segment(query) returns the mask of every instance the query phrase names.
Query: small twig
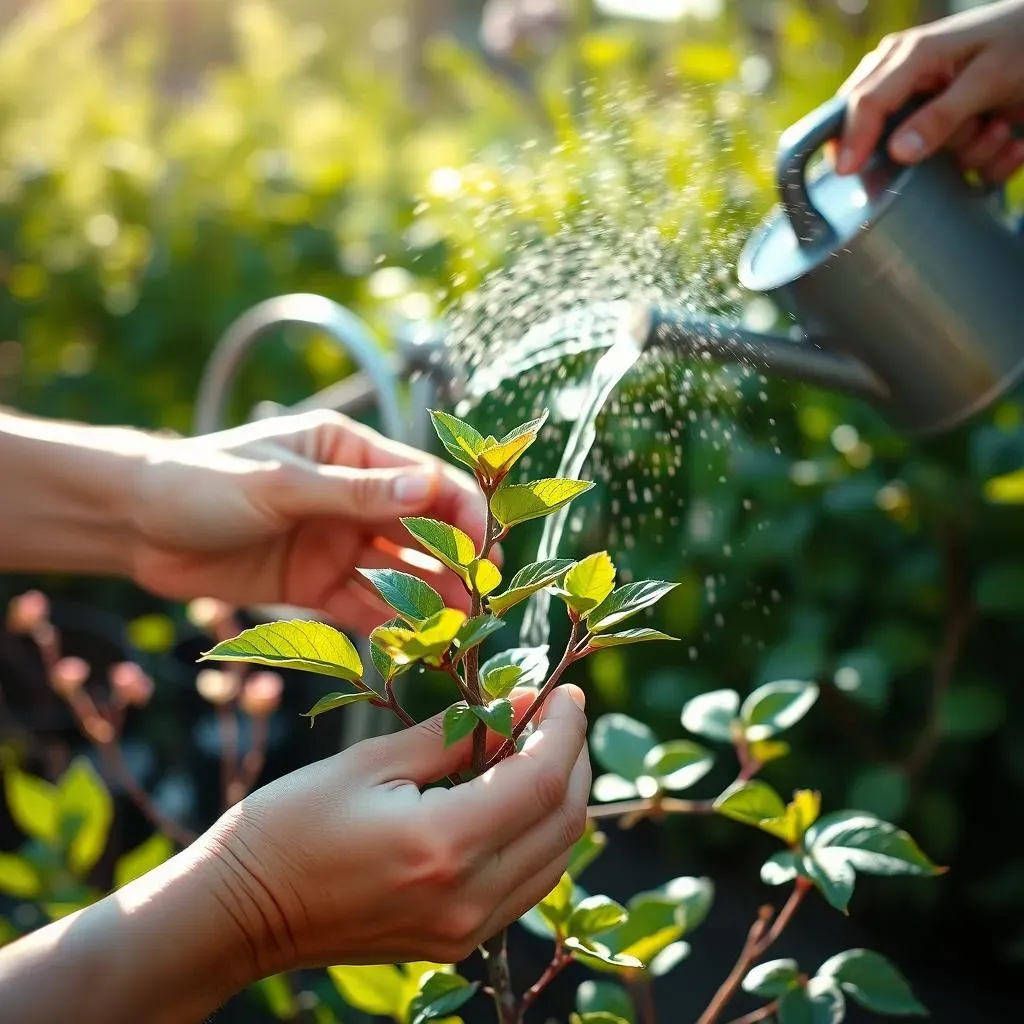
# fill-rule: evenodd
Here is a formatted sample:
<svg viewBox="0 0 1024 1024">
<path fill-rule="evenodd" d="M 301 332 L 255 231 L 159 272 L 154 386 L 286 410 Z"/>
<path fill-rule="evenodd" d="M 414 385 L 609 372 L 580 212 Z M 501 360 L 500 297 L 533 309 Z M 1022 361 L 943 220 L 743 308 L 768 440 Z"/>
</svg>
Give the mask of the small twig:
<svg viewBox="0 0 1024 1024">
<path fill-rule="evenodd" d="M 646 818 L 660 820 L 670 814 L 689 814 L 704 815 L 714 813 L 714 800 L 695 801 L 668 797 L 654 797 L 619 801 L 603 804 L 588 806 L 588 816 L 593 819 L 616 817 L 625 817 L 621 827 L 628 827 L 625 822 L 635 816 L 637 821 Z"/>
<path fill-rule="evenodd" d="M 770 1003 L 733 1020 L 728 1024 L 757 1024 L 757 1022 L 766 1020 L 776 1014 L 779 1008 L 779 1000 L 775 1000 Z"/>
<path fill-rule="evenodd" d="M 556 943 L 555 950 L 551 961 L 537 981 L 523 994 L 519 1006 L 520 1017 L 530 1008 L 551 981 L 572 962 L 572 957 L 564 952 L 560 938 Z"/>
<path fill-rule="evenodd" d="M 473 703 L 473 695 L 459 674 L 455 666 L 449 663 L 444 666 L 444 670 L 455 683 L 463 697 L 467 703 Z"/>
<path fill-rule="evenodd" d="M 656 1009 L 653 998 L 653 987 L 650 977 L 643 976 L 629 985 L 639 1009 L 641 1024 L 656 1024 L 657 1016 Z"/>
<path fill-rule="evenodd" d="M 808 890 L 812 884 L 802 877 L 798 877 L 787 901 L 778 915 L 773 918 L 773 909 L 769 906 L 760 907 L 757 918 L 751 927 L 739 957 L 731 972 L 719 988 L 706 1009 L 698 1020 L 696 1024 L 715 1024 L 740 987 L 750 969 L 778 939 L 790 922 Z"/>
<path fill-rule="evenodd" d="M 521 1010 L 512 985 L 507 952 L 507 929 L 502 929 L 501 932 L 487 940 L 481 945 L 481 951 L 484 957 L 491 989 L 500 1024 L 521 1024 Z"/>
<path fill-rule="evenodd" d="M 484 703 L 479 678 L 479 647 L 474 647 L 468 652 L 464 661 L 466 698 L 468 703 L 479 705 Z M 483 773 L 487 767 L 486 747 L 487 743 L 487 725 L 480 721 L 473 730 L 472 773 L 477 776 Z M 481 483 L 487 505 L 487 515 L 483 541 L 479 555 L 480 559 L 487 558 L 500 531 L 490 507 L 491 492 Z M 470 617 L 476 617 L 482 613 L 482 597 L 475 583 L 471 589 L 471 604 Z"/>
</svg>

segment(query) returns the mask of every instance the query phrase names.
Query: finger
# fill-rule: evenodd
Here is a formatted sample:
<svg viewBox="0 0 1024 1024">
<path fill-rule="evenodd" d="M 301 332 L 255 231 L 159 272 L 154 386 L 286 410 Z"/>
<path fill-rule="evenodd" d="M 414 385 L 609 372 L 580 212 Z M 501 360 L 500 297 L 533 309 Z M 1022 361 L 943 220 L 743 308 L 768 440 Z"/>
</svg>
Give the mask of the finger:
<svg viewBox="0 0 1024 1024">
<path fill-rule="evenodd" d="M 1024 141 L 1018 140 L 1007 144 L 985 167 L 977 169 L 987 183 L 994 185 L 1003 184 L 1016 174 L 1019 169 L 1024 165 Z"/>
<path fill-rule="evenodd" d="M 854 70 L 847 78 L 837 91 L 839 96 L 848 96 L 870 76 L 897 45 L 901 39 L 900 35 L 893 34 L 884 37 L 874 49 L 863 56 Z"/>
<path fill-rule="evenodd" d="M 992 95 L 993 69 L 983 54 L 967 64 L 945 89 L 904 122 L 890 140 L 888 147 L 891 156 L 899 162 L 915 163 L 929 156 L 945 145 L 960 127 L 971 117 L 983 112 L 991 105 Z"/>
<path fill-rule="evenodd" d="M 950 144 L 956 151 L 961 165 L 966 169 L 982 169 L 991 163 L 1005 148 L 1011 140 L 1012 129 L 1009 123 L 997 118 L 985 126 L 968 144 L 957 147 L 955 141 Z"/>
<path fill-rule="evenodd" d="M 970 119 L 956 131 L 949 141 L 948 145 L 955 153 L 959 154 L 967 150 L 986 128 L 986 123 L 979 116 Z"/>
<path fill-rule="evenodd" d="M 448 821 L 447 827 L 460 835 L 460 848 L 483 855 L 502 849 L 545 817 L 554 813 L 564 802 L 570 777 L 579 754 L 585 743 L 587 721 L 583 709 L 583 694 L 578 688 L 561 686 L 555 689 L 546 702 L 538 724 L 523 746 L 522 751 L 503 760 L 483 775 L 451 790 L 439 793 L 439 799 L 444 798 L 440 816 Z"/>
<path fill-rule="evenodd" d="M 353 581 L 349 581 L 338 589 L 331 592 L 323 603 L 322 609 L 338 626 L 367 638 L 374 629 L 394 617 L 394 612 L 378 597 L 363 588 Z"/>
<path fill-rule="evenodd" d="M 569 861 L 569 851 L 557 856 L 531 879 L 520 886 L 497 905 L 488 917 L 480 931 L 483 941 L 512 924 L 547 897 L 557 885 Z"/>
<path fill-rule="evenodd" d="M 361 754 L 365 759 L 364 766 L 365 777 L 373 784 L 408 782 L 422 787 L 468 768 L 472 759 L 472 737 L 445 747 L 443 725 L 444 711 L 435 716 L 397 733 L 367 741 L 362 745 Z M 536 691 L 528 688 L 519 688 L 510 695 L 514 720 L 518 721 L 536 698 Z M 503 737 L 488 735 L 488 750 L 492 756 L 504 741 Z M 457 790 L 439 790 L 433 798 L 439 801 Z M 461 793 L 467 784 L 456 788 Z"/>
</svg>

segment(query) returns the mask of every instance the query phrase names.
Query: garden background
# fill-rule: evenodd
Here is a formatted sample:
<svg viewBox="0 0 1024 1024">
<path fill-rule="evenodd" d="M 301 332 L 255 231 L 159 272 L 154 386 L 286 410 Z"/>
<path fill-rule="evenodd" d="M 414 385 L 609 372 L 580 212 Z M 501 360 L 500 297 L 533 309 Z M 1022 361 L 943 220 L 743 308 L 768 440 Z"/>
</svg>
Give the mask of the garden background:
<svg viewBox="0 0 1024 1024">
<path fill-rule="evenodd" d="M 620 214 L 603 172 L 659 218 L 665 278 L 736 304 L 729 278 L 738 243 L 772 202 L 771 157 L 779 131 L 829 96 L 878 37 L 945 9 L 908 0 L 696 0 L 668 3 L 549 4 L 557 17 L 503 21 L 493 3 L 482 45 L 480 0 L 357 5 L 321 0 L 43 0 L 3 3 L 0 50 L 0 403 L 44 416 L 190 432 L 200 372 L 224 329 L 254 302 L 291 291 L 317 292 L 353 308 L 386 340 L 398 320 L 432 320 L 518 254 L 521 240 Z M 791 753 L 764 772 L 780 792 L 811 784 L 831 807 L 857 806 L 905 826 L 950 873 L 936 882 L 864 879 L 846 921 L 816 901 L 783 942 L 814 965 L 844 946 L 869 944 L 901 965 L 937 1021 L 1012 1019 L 1024 960 L 1024 837 L 1013 824 L 1024 797 L 1024 700 L 1019 689 L 1019 649 L 1024 637 L 1024 514 L 986 499 L 985 482 L 1024 465 L 1024 403 L 1015 395 L 940 442 L 907 442 L 859 402 L 784 382 L 705 378 L 689 406 L 667 400 L 682 380 L 682 368 L 652 364 L 604 421 L 594 458 L 602 482 L 570 547 L 608 549 L 638 574 L 681 582 L 658 623 L 685 643 L 600 652 L 580 671 L 592 716 L 614 709 L 648 721 L 663 740 L 680 735 L 679 708 L 697 692 L 793 676 L 820 682 L 822 705 L 801 725 Z M 215 709 L 195 692 L 195 655 L 208 644 L 183 610 L 112 580 L 0 578 L 2 601 L 36 585 L 50 596 L 67 652 L 87 658 L 99 682 L 108 664 L 131 658 L 156 680 L 155 699 L 129 716 L 122 748 L 132 771 L 165 813 L 200 826 L 216 817 L 220 743 Z M 611 835 L 594 877 L 616 898 L 682 873 L 713 876 L 719 897 L 687 960 L 655 989 L 669 1019 L 686 1020 L 728 970 L 757 904 L 771 896 L 756 880 L 765 839 L 725 820 L 680 820 Z M 53 779 L 88 746 L 25 638 L 0 632 L 0 740 L 3 763 Z M 294 331 L 262 346 L 241 375 L 232 411 L 236 423 L 261 398 L 289 404 L 353 372 L 348 360 L 316 333 Z M 0 894 L 0 941 L 43 922 L 47 906 L 109 889 L 119 856 L 147 839 L 152 827 L 108 777 L 117 800 L 85 883 L 51 872 L 46 895 Z M 264 780 L 336 749 L 337 731 L 298 718 L 320 688 L 296 677 L 270 725 Z M 243 996 L 223 1019 L 359 1019 L 322 977 L 305 1014 L 272 986 Z M 665 453 L 668 431 L 679 472 L 659 477 L 660 522 L 635 494 Z M 24 852 L 33 839 L 0 800 L 0 850 Z M 548 1012 L 564 1019 L 573 985 L 553 986 Z M 505 553 L 510 565 L 530 561 L 530 532 Z M 656 7 L 682 15 L 664 21 L 620 15 Z M 428 684 L 412 700 L 422 715 L 437 706 Z M 568 427 L 556 414 L 548 435 L 554 442 Z M 634 401 L 659 411 L 626 418 Z"/>
</svg>

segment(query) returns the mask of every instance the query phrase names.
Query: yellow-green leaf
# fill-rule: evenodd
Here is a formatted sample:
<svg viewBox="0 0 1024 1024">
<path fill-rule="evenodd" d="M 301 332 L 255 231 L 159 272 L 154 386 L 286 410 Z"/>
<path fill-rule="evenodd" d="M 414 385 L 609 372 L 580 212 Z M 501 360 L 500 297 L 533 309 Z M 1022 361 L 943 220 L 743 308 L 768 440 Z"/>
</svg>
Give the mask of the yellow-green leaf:
<svg viewBox="0 0 1024 1024">
<path fill-rule="evenodd" d="M 32 899 L 41 895 L 43 891 L 42 883 L 34 867 L 25 859 L 15 854 L 0 853 L 0 892 L 13 897 L 23 899 Z"/>
<path fill-rule="evenodd" d="M 36 776 L 25 773 L 14 767 L 9 767 L 4 774 L 6 803 L 15 823 L 25 834 L 49 843 L 57 842 L 60 835 L 59 795 L 56 787 Z"/>
<path fill-rule="evenodd" d="M 290 668 L 339 678 L 351 681 L 361 678 L 364 669 L 358 654 L 348 637 L 328 625 L 314 621 L 290 620 L 262 624 L 244 631 L 234 638 L 222 642 L 201 656 L 199 660 L 231 661 L 261 664 L 281 668 Z"/>
<path fill-rule="evenodd" d="M 501 615 L 538 591 L 557 582 L 575 563 L 570 559 L 551 559 L 530 564 L 516 573 L 503 593 L 496 595 L 491 595 L 488 599 L 488 606 L 494 614 Z"/>
<path fill-rule="evenodd" d="M 1007 474 L 993 478 L 986 482 L 984 489 L 985 497 L 990 501 L 998 503 L 1019 504 L 1024 502 L 1024 469 L 1020 469 Z"/>
<path fill-rule="evenodd" d="M 467 573 L 470 586 L 484 598 L 499 586 L 501 582 L 501 573 L 497 566 L 488 559 L 474 559 L 467 568 Z"/>
<path fill-rule="evenodd" d="M 456 649 L 453 653 L 452 659 L 455 664 L 461 661 L 469 651 L 483 643 L 487 638 L 504 627 L 504 622 L 492 615 L 484 614 L 466 620 L 459 629 L 454 641 Z"/>
<path fill-rule="evenodd" d="M 562 875 L 553 890 L 538 904 L 536 909 L 540 915 L 557 933 L 561 933 L 571 916 L 574 885 L 572 877 L 567 872 Z"/>
<path fill-rule="evenodd" d="M 447 413 L 431 410 L 429 412 L 435 430 L 441 443 L 453 458 L 475 470 L 478 464 L 477 454 L 485 445 L 485 438 L 468 423 Z"/>
<path fill-rule="evenodd" d="M 370 653 L 372 662 L 379 675 L 386 681 L 390 681 L 409 666 L 399 666 L 380 645 L 375 638 L 376 629 L 370 634 Z M 378 629 L 404 628 L 403 620 L 395 618 L 381 625 Z"/>
<path fill-rule="evenodd" d="M 600 604 L 612 593 L 615 584 L 616 570 L 614 564 L 606 551 L 599 551 L 583 559 L 567 572 L 561 588 L 557 592 L 559 597 L 574 611 L 580 615 L 585 615 Z"/>
<path fill-rule="evenodd" d="M 363 691 L 355 692 L 333 692 L 321 698 L 306 712 L 302 713 L 302 717 L 310 718 L 312 726 L 316 717 L 326 712 L 355 703 L 371 700 L 377 695 L 373 692 Z"/>
<path fill-rule="evenodd" d="M 781 839 L 792 846 L 815 821 L 820 811 L 820 793 L 808 790 L 798 790 L 789 804 L 785 806 L 777 793 L 767 784 L 756 779 L 733 786 L 714 802 L 718 813 L 758 828 Z"/>
<path fill-rule="evenodd" d="M 395 628 L 380 627 L 373 631 L 372 638 L 399 666 L 421 661 L 436 664 L 451 645 L 466 619 L 466 615 L 459 610 L 446 608 L 423 623 L 422 627 L 416 630 L 394 627 Z"/>
<path fill-rule="evenodd" d="M 389 965 L 347 965 L 329 967 L 327 972 L 343 1000 L 352 1007 L 372 1016 L 384 1016 L 399 1019 L 404 1007 L 405 978 L 399 968 Z"/>
<path fill-rule="evenodd" d="M 530 520 L 550 515 L 593 487 L 592 482 L 567 479 L 549 478 L 524 484 L 507 485 L 500 488 L 491 496 L 490 503 L 492 514 L 503 527 L 508 528 Z"/>
<path fill-rule="evenodd" d="M 469 582 L 468 567 L 476 557 L 476 548 L 471 538 L 462 531 L 446 523 L 424 517 L 407 517 L 400 519 L 406 529 L 423 547 L 460 576 L 464 581 Z"/>
<path fill-rule="evenodd" d="M 679 639 L 654 629 L 638 628 L 610 634 L 605 633 L 593 635 L 589 642 L 589 647 L 598 649 L 641 642 L 658 641 L 662 640 L 675 641 Z"/>
<path fill-rule="evenodd" d="M 174 849 L 170 840 L 161 833 L 153 833 L 150 837 L 139 845 L 123 854 L 117 861 L 114 868 L 114 883 L 116 888 L 120 888 L 159 866 L 173 855 Z"/>
<path fill-rule="evenodd" d="M 97 862 L 105 848 L 113 815 L 113 803 L 110 793 L 86 758 L 77 757 L 58 782 L 58 801 L 62 832 L 67 842 L 67 862 L 72 871 L 79 876 L 86 874 Z"/>
<path fill-rule="evenodd" d="M 492 439 L 485 439 L 485 445 L 478 453 L 478 463 L 485 471 L 490 480 L 497 480 L 505 476 L 514 464 L 536 439 L 549 414 L 545 410 L 541 417 L 521 425 L 508 433 L 499 441 Z"/>
<path fill-rule="evenodd" d="M 486 671 L 481 671 L 481 684 L 484 691 L 491 698 L 506 697 L 516 686 L 523 674 L 522 668 L 517 665 L 509 664 L 497 666 Z"/>
</svg>

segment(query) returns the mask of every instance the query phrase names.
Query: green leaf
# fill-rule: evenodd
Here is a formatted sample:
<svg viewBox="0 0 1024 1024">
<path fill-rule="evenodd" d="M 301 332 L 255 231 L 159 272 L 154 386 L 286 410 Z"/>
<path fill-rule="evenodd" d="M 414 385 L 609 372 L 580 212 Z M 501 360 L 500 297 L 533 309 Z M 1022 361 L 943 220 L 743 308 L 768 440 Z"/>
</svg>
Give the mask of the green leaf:
<svg viewBox="0 0 1024 1024">
<path fill-rule="evenodd" d="M 587 619 L 588 628 L 592 634 L 605 631 L 654 604 L 678 586 L 678 584 L 660 581 L 639 581 L 617 588 L 596 608 L 590 613 Z"/>
<path fill-rule="evenodd" d="M 588 647 L 595 649 L 599 649 L 641 642 L 658 641 L 664 640 L 675 641 L 679 639 L 654 629 L 641 628 L 608 634 L 599 634 L 591 636 Z"/>
<path fill-rule="evenodd" d="M 683 727 L 692 733 L 703 736 L 708 739 L 732 743 L 734 723 L 738 720 L 740 705 L 740 696 L 734 691 L 726 688 L 701 694 L 688 701 L 683 707 L 681 718 Z"/>
<path fill-rule="evenodd" d="M 451 569 L 468 584 L 469 580 L 468 567 L 476 557 L 476 548 L 471 538 L 462 531 L 446 523 L 424 517 L 405 517 L 400 520 L 412 537 L 418 541 L 422 547 Z"/>
<path fill-rule="evenodd" d="M 256 986 L 266 1003 L 267 1008 L 274 1019 L 291 1021 L 300 1013 L 298 1002 L 286 976 L 275 974 L 266 977 L 257 982 Z"/>
<path fill-rule="evenodd" d="M 780 1024 L 841 1024 L 845 1015 L 845 1001 L 840 990 L 831 979 L 814 978 L 804 987 L 791 988 L 781 997 L 777 1016 Z"/>
<path fill-rule="evenodd" d="M 933 876 L 943 873 L 948 869 L 936 865 L 924 854 L 909 834 L 893 825 L 871 815 L 856 811 L 834 812 L 822 818 L 808 830 L 805 847 L 814 857 L 823 849 L 842 850 L 847 860 L 857 871 L 879 875 L 893 875 L 904 874 Z"/>
<path fill-rule="evenodd" d="M 506 529 L 530 520 L 552 514 L 594 486 L 592 482 L 566 479 L 549 478 L 524 484 L 506 485 L 499 488 L 490 498 L 491 515 Z"/>
<path fill-rule="evenodd" d="M 718 813 L 737 821 L 763 829 L 766 822 L 770 825 L 783 821 L 786 813 L 786 806 L 779 794 L 768 784 L 759 780 L 749 780 L 732 785 L 714 801 L 714 808 Z"/>
<path fill-rule="evenodd" d="M 198 660 L 228 661 L 261 664 L 281 668 L 290 668 L 354 681 L 362 677 L 363 668 L 359 655 L 348 637 L 324 623 L 302 620 L 289 620 L 262 624 L 244 631 L 234 638 L 219 643 L 209 651 L 203 653 Z"/>
<path fill-rule="evenodd" d="M 581 560 L 567 572 L 562 585 L 555 593 L 578 615 L 585 616 L 604 601 L 613 591 L 617 569 L 606 551 L 599 551 Z"/>
<path fill-rule="evenodd" d="M 378 644 L 372 632 L 370 638 L 370 653 L 372 662 L 379 675 L 386 681 L 390 681 L 410 666 L 399 666 L 385 649 Z M 394 618 L 376 628 L 387 629 L 403 628 L 403 620 Z"/>
<path fill-rule="evenodd" d="M 498 595 L 493 594 L 488 597 L 488 606 L 495 615 L 502 615 L 510 609 L 525 600 L 538 591 L 557 582 L 575 563 L 570 559 L 550 559 L 528 565 L 515 574 L 504 592 Z"/>
<path fill-rule="evenodd" d="M 776 959 L 753 967 L 747 974 L 742 983 L 742 987 L 744 991 L 769 999 L 777 998 L 799 982 L 800 974 L 798 963 L 791 959 Z"/>
<path fill-rule="evenodd" d="M 803 717 L 816 701 L 819 691 L 816 684 L 797 680 L 783 680 L 765 684 L 750 694 L 744 702 L 740 710 L 740 718 L 745 727 L 745 734 L 748 741 L 763 741 L 791 727 Z"/>
<path fill-rule="evenodd" d="M 643 760 L 644 773 L 657 779 L 662 788 L 676 791 L 688 789 L 707 774 L 713 764 L 713 756 L 710 751 L 690 741 L 680 740 L 657 745 L 648 751 Z"/>
<path fill-rule="evenodd" d="M 605 895 L 588 896 L 578 903 L 573 910 L 568 925 L 568 934 L 584 939 L 609 930 L 622 923 L 627 917 L 626 909 Z"/>
<path fill-rule="evenodd" d="M 419 662 L 437 665 L 448 650 L 466 620 L 466 615 L 459 610 L 447 608 L 427 620 L 417 629 L 377 627 L 370 636 L 399 666 Z"/>
<path fill-rule="evenodd" d="M 593 727 L 591 735 L 591 746 L 595 757 L 605 769 L 632 781 L 646 774 L 645 757 L 656 746 L 657 740 L 652 730 L 643 723 L 620 713 L 611 713 L 599 717 Z"/>
<path fill-rule="evenodd" d="M 691 948 L 687 942 L 675 941 L 670 943 L 646 961 L 647 970 L 649 974 L 655 977 L 663 976 L 684 960 L 689 955 Z"/>
<path fill-rule="evenodd" d="M 764 884 L 774 886 L 782 885 L 794 880 L 800 872 L 796 856 L 793 852 L 787 850 L 777 852 L 768 858 L 761 867 L 760 874 L 761 879 Z"/>
<path fill-rule="evenodd" d="M 114 866 L 114 886 L 119 889 L 170 859 L 174 852 L 173 844 L 163 833 L 153 833 L 148 839 L 119 857 Z"/>
<path fill-rule="evenodd" d="M 866 1009 L 875 1013 L 902 1016 L 926 1016 L 929 1012 L 915 997 L 907 981 L 894 965 L 878 953 L 864 949 L 852 949 L 838 954 L 826 961 L 818 970 L 817 976 L 833 979 L 845 993 Z"/>
<path fill-rule="evenodd" d="M 630 1021 L 616 1014 L 605 1011 L 594 1011 L 586 1014 L 570 1013 L 569 1024 L 630 1024 Z"/>
<path fill-rule="evenodd" d="M 307 712 L 301 713 L 301 717 L 310 717 L 312 727 L 316 717 L 326 712 L 355 703 L 371 700 L 377 695 L 373 692 L 367 691 L 359 691 L 355 692 L 333 692 L 319 699 Z"/>
<path fill-rule="evenodd" d="M 565 871 L 554 888 L 537 906 L 537 911 L 556 933 L 562 933 L 571 916 L 574 885 L 572 877 Z"/>
<path fill-rule="evenodd" d="M 4 772 L 5 794 L 8 809 L 16 825 L 25 834 L 49 843 L 56 843 L 60 837 L 59 793 L 56 787 L 39 777 L 25 773 L 14 767 L 10 767 Z"/>
<path fill-rule="evenodd" d="M 467 576 L 470 587 L 482 597 L 486 597 L 501 584 L 501 573 L 497 566 L 487 559 L 474 558 L 467 568 Z"/>
<path fill-rule="evenodd" d="M 481 685 L 485 694 L 492 698 L 507 697 L 516 686 L 523 675 L 522 669 L 515 665 L 505 665 L 490 669 L 485 673 L 481 671 Z"/>
<path fill-rule="evenodd" d="M 505 623 L 492 615 L 484 614 L 466 620 L 459 629 L 455 637 L 454 642 L 456 648 L 452 656 L 452 661 L 457 664 L 468 652 L 482 643 L 489 637 L 504 627 Z"/>
<path fill-rule="evenodd" d="M 405 1007 L 404 991 L 405 980 L 401 971 L 390 965 L 347 965 L 328 967 L 329 976 L 344 1001 L 355 1009 L 374 1016 L 385 1016 L 399 1019 Z"/>
<path fill-rule="evenodd" d="M 578 879 L 583 871 L 602 853 L 607 843 L 607 836 L 597 828 L 596 824 L 592 819 L 587 822 L 583 835 L 576 841 L 570 852 L 569 862 L 566 868 L 566 873 L 570 875 L 572 879 Z"/>
<path fill-rule="evenodd" d="M 358 569 L 357 571 L 371 582 L 385 602 L 399 614 L 406 622 L 415 627 L 444 609 L 445 605 L 440 595 L 424 581 L 415 576 L 392 569 Z"/>
<path fill-rule="evenodd" d="M 986 567 L 979 575 L 974 585 L 973 592 L 974 604 L 979 610 L 992 615 L 1019 618 L 1024 611 L 1024 564 L 1001 561 L 999 563 Z"/>
<path fill-rule="evenodd" d="M 844 851 L 825 848 L 803 856 L 800 860 L 800 873 L 810 879 L 829 904 L 835 909 L 845 913 L 853 894 L 855 885 L 855 871 L 845 856 Z"/>
<path fill-rule="evenodd" d="M 617 983 L 605 981 L 586 980 L 579 985 L 576 994 L 575 1004 L 577 1012 L 585 1017 L 589 1014 L 604 1013 L 631 1024 L 637 1019 L 633 1002 L 625 988 Z"/>
<path fill-rule="evenodd" d="M 636 782 L 629 781 L 614 773 L 604 773 L 594 778 L 592 785 L 592 795 L 594 800 L 603 803 L 607 803 L 625 800 L 631 800 L 639 795 L 639 788 Z M 652 778 L 651 783 L 657 785 Z"/>
<path fill-rule="evenodd" d="M 496 669 L 506 666 L 514 665 L 520 669 L 522 673 L 516 685 L 527 687 L 540 687 L 545 680 L 549 669 L 548 646 L 544 645 L 536 648 L 510 648 L 488 659 L 480 668 L 481 676 L 486 676 Z"/>
<path fill-rule="evenodd" d="M 485 705 L 472 705 L 472 713 L 492 731 L 506 738 L 512 738 L 513 722 L 513 707 L 510 701 L 505 698 L 498 698 Z"/>
<path fill-rule="evenodd" d="M 1004 475 L 992 478 L 985 483 L 984 492 L 986 499 L 994 503 L 1000 503 L 1017 504 L 1024 503 L 1024 469 L 1019 469 Z"/>
<path fill-rule="evenodd" d="M 113 816 L 113 799 L 87 758 L 77 756 L 58 782 L 58 803 L 62 833 L 67 843 L 67 864 L 74 873 L 80 877 L 88 873 L 99 859 L 105 849 Z"/>
<path fill-rule="evenodd" d="M 585 941 L 573 936 L 568 936 L 565 940 L 564 945 L 579 962 L 593 966 L 598 965 L 605 965 L 619 969 L 644 969 L 644 963 L 631 954 L 619 953 L 614 953 L 606 946 L 596 940 L 591 939 Z"/>
<path fill-rule="evenodd" d="M 436 971 L 426 975 L 421 981 L 420 987 L 409 1008 L 409 1024 L 426 1024 L 430 1021 L 449 1017 L 474 996 L 480 986 L 479 982 L 471 983 L 459 975 L 442 971 Z"/>
<path fill-rule="evenodd" d="M 0 853 L 0 892 L 12 897 L 22 899 L 33 899 L 42 895 L 44 890 L 43 884 L 36 870 L 26 859 L 15 854 Z"/>
<path fill-rule="evenodd" d="M 548 416 L 546 409 L 541 417 L 520 425 L 503 437 L 500 441 L 488 439 L 492 443 L 487 443 L 478 452 L 478 464 L 490 481 L 496 481 L 502 479 L 527 449 L 534 443 Z"/>
<path fill-rule="evenodd" d="M 478 464 L 477 454 L 484 446 L 484 438 L 476 429 L 466 422 L 445 412 L 428 410 L 436 433 L 442 444 L 453 458 L 472 469 L 476 469 Z"/>
<path fill-rule="evenodd" d="M 684 933 L 688 934 L 694 931 L 705 919 L 710 911 L 714 897 L 714 884 L 710 878 L 694 876 L 678 876 L 650 892 L 650 896 L 667 900 L 677 907 L 676 918 L 682 921 Z"/>
<path fill-rule="evenodd" d="M 991 686 L 977 683 L 961 683 L 953 686 L 945 695 L 940 707 L 940 722 L 943 736 L 950 739 L 974 739 L 991 733 L 1000 728 L 1006 718 L 1007 708 L 1001 693 Z"/>
<path fill-rule="evenodd" d="M 452 745 L 470 736 L 479 720 L 466 701 L 460 701 L 446 708 L 443 719 L 443 734 L 445 747 Z"/>
</svg>

